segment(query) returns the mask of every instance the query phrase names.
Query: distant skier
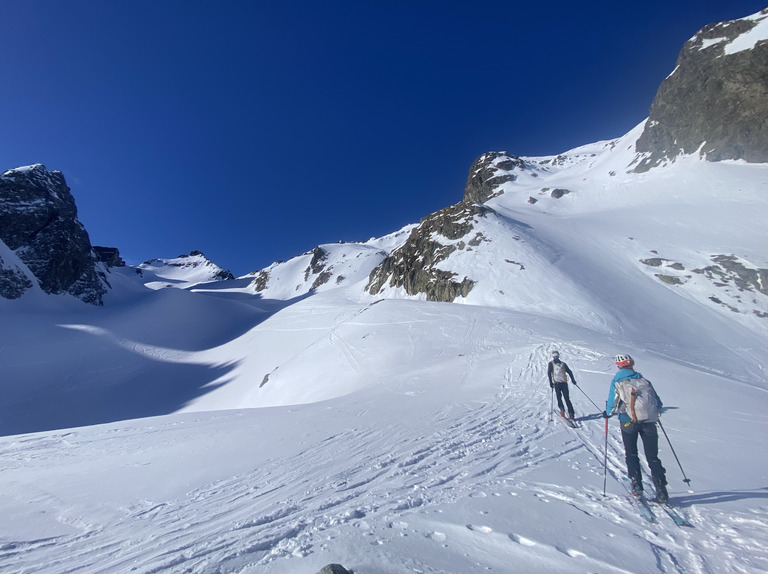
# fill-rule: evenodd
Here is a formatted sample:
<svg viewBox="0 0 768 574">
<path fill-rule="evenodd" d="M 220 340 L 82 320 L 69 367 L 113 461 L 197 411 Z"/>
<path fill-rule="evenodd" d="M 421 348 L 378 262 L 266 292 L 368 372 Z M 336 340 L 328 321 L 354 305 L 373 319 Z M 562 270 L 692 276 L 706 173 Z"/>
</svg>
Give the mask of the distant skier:
<svg viewBox="0 0 768 574">
<path fill-rule="evenodd" d="M 575 412 L 569 397 L 568 380 L 568 376 L 573 384 L 578 386 L 570 369 L 566 363 L 560 360 L 559 351 L 552 351 L 552 360 L 548 365 L 548 376 L 550 387 L 555 390 L 561 417 L 565 417 L 565 408 L 563 402 L 563 398 L 568 409 L 569 419 L 573 420 Z"/>
<path fill-rule="evenodd" d="M 650 382 L 634 369 L 634 360 L 627 354 L 615 356 L 615 362 L 619 370 L 612 380 L 605 411 L 602 415 L 607 418 L 618 412 L 628 474 L 634 496 L 640 496 L 643 492 L 641 469 L 638 453 L 638 435 L 642 438 L 645 457 L 650 468 L 658 502 L 665 503 L 668 499 L 666 472 L 658 456 L 658 435 L 656 423 L 659 419 L 662 403 Z"/>
</svg>

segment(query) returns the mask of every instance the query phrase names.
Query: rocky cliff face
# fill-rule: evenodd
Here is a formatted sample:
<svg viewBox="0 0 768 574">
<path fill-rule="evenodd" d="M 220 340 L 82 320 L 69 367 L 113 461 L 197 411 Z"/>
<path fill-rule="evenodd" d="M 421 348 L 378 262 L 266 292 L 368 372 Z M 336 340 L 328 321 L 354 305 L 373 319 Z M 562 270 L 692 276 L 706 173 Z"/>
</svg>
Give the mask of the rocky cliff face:
<svg viewBox="0 0 768 574">
<path fill-rule="evenodd" d="M 405 243 L 390 254 L 371 272 L 366 290 L 373 295 L 379 294 L 386 287 L 404 289 L 408 295 L 425 294 L 428 301 L 451 302 L 460 296 L 466 296 L 472 289 L 475 282 L 467 277 L 458 277 L 456 273 L 442 269 L 438 265 L 456 250 L 471 249 L 484 239 L 482 234 L 474 233 L 474 218 L 483 217 L 492 209 L 480 205 L 463 202 L 429 215 L 413 230 Z"/>
<path fill-rule="evenodd" d="M 706 26 L 685 44 L 678 58 L 676 69 L 660 86 L 652 104 L 645 130 L 637 142 L 636 151 L 648 154 L 634 170 L 642 172 L 680 154 L 700 153 L 711 161 L 741 159 L 751 162 L 768 162 L 768 9 L 748 18 Z"/>
<path fill-rule="evenodd" d="M 91 246 L 88 234 L 77 218 L 77 210 L 74 199 L 60 171 L 48 171 L 42 164 L 10 170 L 0 176 L 0 238 L 5 244 L 33 274 L 43 291 L 50 294 L 69 293 L 88 303 L 100 305 L 108 284 L 105 276 L 99 268 Z M 12 298 L 19 297 L 28 286 L 19 273 L 5 268 L 4 276 L 10 277 L 9 273 L 15 276 L 14 287 L 4 291 L 1 296 Z"/>
<path fill-rule="evenodd" d="M 515 181 L 518 177 L 513 171 L 518 170 L 524 170 L 530 167 L 525 161 L 516 156 L 510 155 L 505 152 L 489 152 L 482 155 L 471 165 L 464 192 L 464 202 L 470 202 L 483 203 L 501 193 L 500 188 L 505 183 Z"/>
<path fill-rule="evenodd" d="M 23 265 L 13 253 L 0 241 L 0 297 L 8 299 L 16 299 L 22 296 L 25 292 L 33 287 L 33 283 L 23 269 Z"/>
</svg>

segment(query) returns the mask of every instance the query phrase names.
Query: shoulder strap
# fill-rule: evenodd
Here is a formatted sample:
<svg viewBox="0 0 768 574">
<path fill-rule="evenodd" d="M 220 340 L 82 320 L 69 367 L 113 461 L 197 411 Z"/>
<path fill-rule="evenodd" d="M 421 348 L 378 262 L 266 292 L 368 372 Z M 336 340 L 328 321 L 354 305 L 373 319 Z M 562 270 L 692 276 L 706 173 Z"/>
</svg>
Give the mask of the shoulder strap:
<svg viewBox="0 0 768 574">
<path fill-rule="evenodd" d="M 637 422 L 638 418 L 635 409 L 636 395 L 636 389 L 633 387 L 631 391 L 631 400 L 630 405 L 631 417 L 634 422 Z"/>
</svg>

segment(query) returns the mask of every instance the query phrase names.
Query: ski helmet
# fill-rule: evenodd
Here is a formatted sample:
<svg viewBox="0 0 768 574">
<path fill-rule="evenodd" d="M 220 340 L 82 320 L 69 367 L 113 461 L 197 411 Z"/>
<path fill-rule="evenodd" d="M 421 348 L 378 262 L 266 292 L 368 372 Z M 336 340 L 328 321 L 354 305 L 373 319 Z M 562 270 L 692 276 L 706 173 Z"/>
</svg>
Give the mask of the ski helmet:
<svg viewBox="0 0 768 574">
<path fill-rule="evenodd" d="M 559 352 L 555 350 L 551 354 L 552 358 L 555 359 L 559 358 Z"/>
<path fill-rule="evenodd" d="M 631 367 L 634 365 L 634 361 L 630 355 L 626 354 L 620 354 L 615 357 L 615 362 L 618 367 L 622 368 Z"/>
</svg>

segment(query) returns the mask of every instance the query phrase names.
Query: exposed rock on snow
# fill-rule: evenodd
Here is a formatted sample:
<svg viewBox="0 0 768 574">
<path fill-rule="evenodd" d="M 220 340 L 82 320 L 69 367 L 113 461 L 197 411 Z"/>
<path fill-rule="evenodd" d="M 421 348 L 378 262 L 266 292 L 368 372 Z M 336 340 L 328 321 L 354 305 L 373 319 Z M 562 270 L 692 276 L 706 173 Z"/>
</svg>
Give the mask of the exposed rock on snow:
<svg viewBox="0 0 768 574">
<path fill-rule="evenodd" d="M 33 287 L 33 283 L 18 265 L 9 261 L 5 261 L 0 252 L 0 296 L 7 299 L 16 299 L 20 297 L 29 289 Z"/>
<path fill-rule="evenodd" d="M 708 25 L 685 44 L 678 58 L 676 70 L 662 82 L 652 104 L 645 130 L 637 142 L 636 151 L 650 154 L 634 169 L 640 173 L 681 154 L 699 153 L 711 161 L 738 159 L 759 163 L 768 162 L 768 8 L 758 14 L 738 20 Z"/>
<path fill-rule="evenodd" d="M 561 198 L 565 195 L 572 193 L 572 191 L 568 189 L 556 188 L 551 191 L 551 197 L 557 199 Z"/>
<path fill-rule="evenodd" d="M 464 193 L 464 201 L 471 202 L 483 203 L 500 193 L 499 189 L 502 184 L 516 180 L 518 176 L 511 172 L 518 170 L 524 170 L 530 167 L 522 158 L 510 155 L 505 152 L 489 152 L 480 156 L 470 167 Z"/>
<path fill-rule="evenodd" d="M 18 256 L 34 275 L 43 291 L 50 294 L 68 293 L 88 303 L 100 305 L 108 285 L 104 271 L 100 267 L 92 250 L 88 233 L 77 218 L 77 207 L 61 172 L 48 170 L 42 165 L 37 165 L 9 170 L 0 177 L 0 239 Z M 23 281 L 13 280 L 14 287 L 7 292 L 20 295 L 18 291 L 28 284 Z"/>
<path fill-rule="evenodd" d="M 246 277 L 251 278 L 250 286 L 252 290 L 266 298 L 286 300 L 323 290 L 353 284 L 364 280 L 370 273 L 386 256 L 392 245 L 400 245 L 404 239 L 396 239 L 406 234 L 401 231 L 382 239 L 361 243 L 347 243 L 325 244 L 293 258 L 288 261 L 279 261 L 266 268 L 252 272 Z"/>
<path fill-rule="evenodd" d="M 461 203 L 439 211 L 423 219 L 418 227 L 414 229 L 405 244 L 390 254 L 371 274 L 366 290 L 375 295 L 381 292 L 385 285 L 395 288 L 403 287 L 408 295 L 424 294 L 429 301 L 451 302 L 460 296 L 466 297 L 476 282 L 466 276 L 456 281 L 458 274 L 438 267 L 454 251 L 474 247 L 485 239 L 481 233 L 472 234 L 475 219 L 494 211 L 487 207 L 475 204 Z"/>
<path fill-rule="evenodd" d="M 744 261 L 733 255 L 716 254 L 708 257 L 712 264 L 698 267 L 689 263 L 686 269 L 686 264 L 661 257 L 653 257 L 639 260 L 643 265 L 664 270 L 653 274 L 657 279 L 669 285 L 675 286 L 688 285 L 692 288 L 690 294 L 701 301 L 708 300 L 735 313 L 752 314 L 761 318 L 768 318 L 768 269 L 749 266 L 748 262 Z"/>
<path fill-rule="evenodd" d="M 123 267 L 127 264 L 120 256 L 119 250 L 117 248 L 113 247 L 93 246 L 93 249 L 99 261 L 103 262 L 109 267 Z"/>
<path fill-rule="evenodd" d="M 318 574 L 353 574 L 352 571 L 348 570 L 339 564 L 329 564 L 324 567 L 320 570 Z"/>
</svg>

